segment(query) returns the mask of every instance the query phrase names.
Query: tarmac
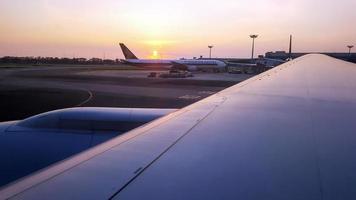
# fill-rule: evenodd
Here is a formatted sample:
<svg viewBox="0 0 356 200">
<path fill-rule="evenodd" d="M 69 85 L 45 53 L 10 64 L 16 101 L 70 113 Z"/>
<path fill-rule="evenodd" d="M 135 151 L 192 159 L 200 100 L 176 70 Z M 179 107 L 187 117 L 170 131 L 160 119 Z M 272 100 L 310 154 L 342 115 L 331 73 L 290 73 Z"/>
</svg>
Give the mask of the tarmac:
<svg viewBox="0 0 356 200">
<path fill-rule="evenodd" d="M 223 73 L 215 73 L 197 72 L 193 72 L 194 76 L 185 78 L 187 80 L 192 80 L 213 81 L 231 81 L 233 82 L 246 80 L 246 79 L 251 77 L 254 75 L 243 74 L 235 75 L 237 74 Z M 96 72 L 90 71 L 92 72 L 80 72 L 77 74 L 88 75 L 92 75 L 106 77 L 112 77 L 133 78 L 146 78 L 148 73 L 147 71 L 137 70 L 115 71 L 114 72 L 110 70 L 101 70 L 103 71 Z M 163 73 L 167 73 L 167 71 L 160 71 L 156 70 L 151 72 Z"/>
<path fill-rule="evenodd" d="M 57 65 L 53 66 L 0 66 L 0 121 L 19 120 L 33 115 L 52 110 L 71 107 L 127 107 L 150 108 L 181 108 L 204 98 L 235 84 L 251 77 L 253 75 L 220 73 L 194 73 L 194 77 L 181 79 L 170 78 L 166 79 L 162 78 L 148 78 L 147 75 L 152 71 L 146 70 L 126 70 L 128 66 L 80 66 Z"/>
</svg>

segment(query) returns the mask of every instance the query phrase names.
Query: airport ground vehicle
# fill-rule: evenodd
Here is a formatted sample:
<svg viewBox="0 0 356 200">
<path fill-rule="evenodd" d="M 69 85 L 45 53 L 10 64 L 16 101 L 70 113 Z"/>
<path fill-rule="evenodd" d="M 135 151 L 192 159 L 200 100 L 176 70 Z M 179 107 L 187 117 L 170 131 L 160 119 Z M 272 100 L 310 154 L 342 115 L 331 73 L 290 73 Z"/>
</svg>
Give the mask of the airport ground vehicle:
<svg viewBox="0 0 356 200">
<path fill-rule="evenodd" d="M 157 72 L 150 72 L 147 77 L 152 78 L 156 78 L 158 74 Z"/>
<path fill-rule="evenodd" d="M 187 71 L 174 70 L 170 70 L 169 73 L 163 73 L 159 75 L 159 77 L 164 78 L 182 78 L 193 77 L 193 74 L 191 72 Z"/>
</svg>

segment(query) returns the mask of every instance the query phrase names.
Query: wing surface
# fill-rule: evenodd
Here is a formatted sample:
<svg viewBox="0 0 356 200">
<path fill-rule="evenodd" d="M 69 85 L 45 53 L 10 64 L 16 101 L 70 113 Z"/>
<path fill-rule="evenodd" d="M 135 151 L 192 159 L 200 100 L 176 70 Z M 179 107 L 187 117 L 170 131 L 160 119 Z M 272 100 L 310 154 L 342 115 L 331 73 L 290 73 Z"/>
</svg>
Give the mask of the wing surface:
<svg viewBox="0 0 356 200">
<path fill-rule="evenodd" d="M 1 191 L 0 198 L 28 199 L 170 199 L 356 199 L 356 91 L 356 65 L 322 55 L 312 54 L 293 60 L 218 93 L 169 115 L 114 139 L 95 148 L 60 163 L 9 186 Z"/>
</svg>

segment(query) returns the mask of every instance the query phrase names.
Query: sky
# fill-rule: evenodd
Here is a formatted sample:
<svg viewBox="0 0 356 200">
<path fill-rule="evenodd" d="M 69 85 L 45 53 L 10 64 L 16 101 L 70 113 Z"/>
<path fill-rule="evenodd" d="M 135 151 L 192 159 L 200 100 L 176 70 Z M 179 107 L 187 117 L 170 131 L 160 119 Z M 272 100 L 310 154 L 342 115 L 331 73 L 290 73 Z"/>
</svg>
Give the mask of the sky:
<svg viewBox="0 0 356 200">
<path fill-rule="evenodd" d="M 347 50 L 346 45 L 352 44 L 356 45 L 356 0 L 203 0 L 153 0 L 147 1 L 135 0 L 0 0 L 0 56 L 42 56 L 75 57 L 123 58 L 118 42 L 124 42 L 139 58 L 188 58 L 202 56 L 207 57 L 209 53 L 208 45 L 213 45 L 212 57 L 249 57 L 251 53 L 251 43 L 250 34 L 258 34 L 256 41 L 256 54 L 263 54 L 268 51 L 288 50 L 289 35 L 293 33 L 293 50 L 301 52 L 343 52 Z"/>
</svg>

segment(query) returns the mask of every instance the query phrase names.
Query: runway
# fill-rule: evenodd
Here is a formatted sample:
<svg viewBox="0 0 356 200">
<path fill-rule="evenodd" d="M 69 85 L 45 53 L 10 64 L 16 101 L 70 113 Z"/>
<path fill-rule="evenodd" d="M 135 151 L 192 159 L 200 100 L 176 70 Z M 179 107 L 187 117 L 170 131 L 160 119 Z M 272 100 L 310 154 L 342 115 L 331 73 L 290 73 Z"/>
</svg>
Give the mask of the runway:
<svg viewBox="0 0 356 200">
<path fill-rule="evenodd" d="M 40 66 L 0 67 L 0 121 L 5 121 L 22 119 L 32 115 L 56 109 L 71 107 L 135 107 L 158 108 L 181 108 L 246 79 L 252 76 L 250 75 L 228 74 L 224 73 L 213 74 L 209 73 L 196 73 L 193 78 L 177 79 L 147 78 L 147 74 L 151 71 L 143 70 L 126 70 L 127 66 L 80 66 L 56 65 L 54 66 Z"/>
</svg>

